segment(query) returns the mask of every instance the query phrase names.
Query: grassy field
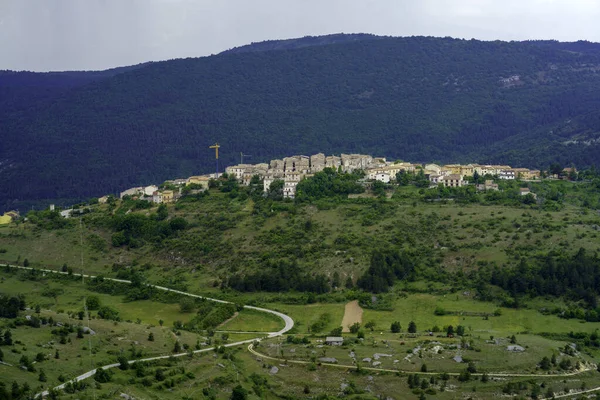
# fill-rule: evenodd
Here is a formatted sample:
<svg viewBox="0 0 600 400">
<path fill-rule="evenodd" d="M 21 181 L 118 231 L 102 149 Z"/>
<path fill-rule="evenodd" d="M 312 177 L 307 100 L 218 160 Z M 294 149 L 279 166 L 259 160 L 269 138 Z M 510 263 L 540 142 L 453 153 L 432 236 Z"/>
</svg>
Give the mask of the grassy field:
<svg viewBox="0 0 600 400">
<path fill-rule="evenodd" d="M 317 339 L 312 341 L 313 345 L 302 345 L 288 343 L 274 344 L 272 340 L 262 343 L 260 347 L 266 355 L 290 360 L 319 362 L 334 358 L 337 364 L 353 366 L 358 362 L 363 366 L 411 372 L 420 372 L 424 363 L 427 367 L 427 372 L 438 372 L 459 373 L 465 370 L 467 362 L 457 362 L 454 357 L 459 356 L 466 360 L 474 362 L 479 372 L 523 374 L 546 374 L 536 366 L 545 355 L 550 358 L 553 353 L 560 354 L 559 348 L 564 348 L 565 342 L 550 340 L 533 335 L 519 335 L 516 342 L 526 350 L 522 352 L 514 352 L 506 350 L 511 344 L 507 338 L 497 338 L 493 341 L 468 335 L 464 338 L 469 347 L 461 348 L 462 337 L 448 338 L 442 335 L 432 337 L 425 335 L 416 337 L 400 335 L 380 335 L 376 333 L 369 333 L 362 341 L 342 346 L 327 346 Z M 558 357 L 559 361 L 564 357 L 572 360 L 573 364 L 578 360 L 583 363 L 592 359 L 588 356 L 582 355 L 574 357 L 563 355 Z M 555 367 L 551 373 L 557 374 L 563 372 Z M 356 337 L 347 334 L 348 338 Z"/>
<path fill-rule="evenodd" d="M 594 322 L 580 322 L 576 320 L 561 319 L 554 315 L 543 315 L 536 309 L 522 309 L 500 308 L 493 303 L 478 301 L 466 296 L 462 292 L 440 296 L 421 293 L 398 298 L 394 301 L 394 311 L 377 311 L 365 308 L 363 315 L 363 322 L 374 321 L 378 324 L 376 329 L 389 330 L 392 322 L 400 320 L 402 328 L 406 330 L 410 321 L 415 321 L 419 330 L 430 330 L 436 325 L 440 328 L 450 325 L 454 326 L 463 325 L 469 332 L 484 337 L 491 335 L 502 336 L 517 334 L 522 332 L 537 333 L 566 333 L 572 331 L 591 332 L 600 329 L 600 323 Z M 454 315 L 435 315 L 436 307 L 450 312 L 477 313 L 491 314 L 486 318 L 482 316 Z M 555 306 L 556 302 L 539 300 L 533 305 L 549 307 Z M 493 315 L 498 310 L 501 315 Z"/>
<path fill-rule="evenodd" d="M 282 312 L 290 316 L 295 321 L 294 332 L 303 333 L 307 333 L 311 325 L 318 321 L 323 314 L 327 314 L 330 316 L 329 321 L 322 330 L 322 333 L 327 333 L 333 329 L 341 326 L 344 310 L 344 304 L 325 304 L 321 303 L 317 304 L 299 305 L 290 305 L 278 303 L 268 303 L 265 307 Z"/>
<path fill-rule="evenodd" d="M 363 366 L 372 366 L 375 353 L 392 355 L 380 357 L 380 367 L 419 372 L 425 363 L 431 372 L 462 372 L 466 366 L 451 359 L 458 354 L 475 362 L 479 371 L 521 373 L 539 373 L 536 365 L 542 357 L 555 353 L 567 343 L 536 336 L 534 332 L 567 332 L 573 329 L 573 321 L 562 320 L 554 316 L 544 316 L 533 310 L 514 310 L 502 308 L 501 315 L 488 317 L 437 316 L 433 313 L 437 306 L 449 311 L 494 313 L 498 308 L 495 304 L 480 302 L 461 293 L 449 295 L 412 294 L 395 299 L 393 311 L 376 311 L 365 309 L 363 321 L 375 320 L 375 331 L 366 330 L 365 340 L 344 348 L 323 346 L 313 337 L 309 346 L 289 344 L 281 340 L 266 340 L 258 349 L 268 355 L 294 360 L 317 361 L 321 357 L 335 357 L 340 364 L 352 365 L 351 350 Z M 233 351 L 234 361 L 212 353 L 146 367 L 145 378 L 135 376 L 134 372 L 116 370 L 111 382 L 99 385 L 95 395 L 117 396 L 122 392 L 141 398 L 197 398 L 204 388 L 215 388 L 217 399 L 229 398 L 233 387 L 239 383 L 253 394 L 258 390 L 263 398 L 278 398 L 282 396 L 305 396 L 306 385 L 312 394 L 338 395 L 349 388 L 359 393 L 366 391 L 382 396 L 405 393 L 405 398 L 419 398 L 407 388 L 406 376 L 373 372 L 358 374 L 346 370 L 318 367 L 313 371 L 307 366 L 266 360 L 258 361 L 242 348 Z M 21 342 L 13 347 L 16 352 L 4 350 L 6 361 L 15 366 L 23 353 L 33 359 L 38 352 L 43 352 L 49 360 L 35 363 L 36 373 L 27 372 L 15 367 L 1 366 L 3 381 L 27 382 L 33 387 L 59 384 L 59 376 L 72 376 L 90 369 L 92 364 L 98 365 L 115 361 L 118 354 L 130 354 L 133 346 L 145 356 L 169 353 L 176 339 L 170 329 L 146 322 L 142 319 L 142 323 L 114 322 L 96 319 L 91 321 L 91 327 L 98 334 L 78 339 L 71 333 L 71 343 L 58 344 L 48 328 L 18 327 L 12 336 Z M 58 306 L 74 310 L 84 294 L 77 284 L 65 286 L 65 294 L 58 297 L 57 303 L 40 295 L 43 285 L 39 282 L 20 281 L 16 276 L 3 274 L 0 292 L 11 293 L 25 291 L 43 307 L 42 316 L 52 316 L 56 321 L 79 322 L 55 311 Z M 499 378 L 486 383 L 475 380 L 460 382 L 454 376 L 446 384 L 444 393 L 439 379 L 429 387 L 432 398 L 451 399 L 459 393 L 477 391 L 477 398 L 493 398 L 510 382 L 526 382 L 522 395 L 529 390 L 532 380 L 522 378 Z M 290 305 L 274 303 L 266 306 L 289 314 L 297 322 L 296 332 L 303 333 L 325 313 L 331 317 L 322 335 L 341 324 L 345 303 L 328 304 Z M 160 311 L 159 306 L 173 306 L 148 301 L 124 303 L 117 297 L 102 297 L 102 301 L 117 307 L 123 315 L 143 315 L 150 320 L 157 317 L 168 320 L 161 312 L 176 314 L 169 319 L 182 318 L 177 309 L 164 308 Z M 597 375 L 590 373 L 567 379 L 561 379 L 550 376 L 533 380 L 557 391 L 600 385 Z M 460 338 L 431 337 L 422 331 L 434 324 L 441 326 L 448 324 L 464 325 L 471 349 L 459 349 Z M 274 329 L 278 322 L 249 311 L 244 311 L 226 324 L 228 330 L 244 330 L 269 324 Z M 191 346 L 206 339 L 181 330 L 180 342 Z M 524 353 L 513 353 L 506 350 L 511 334 L 516 334 L 517 343 L 525 348 Z M 421 334 L 414 338 L 404 333 L 410 319 L 416 322 Z M 256 334 L 228 333 L 226 343 L 253 338 Z M 390 334 L 388 325 L 397 320 L 402 322 L 403 334 Z M 598 328 L 598 323 L 578 324 L 578 330 L 592 331 Z M 36 382 L 40 368 L 48 374 L 48 384 Z M 269 385 L 255 386 L 256 375 L 265 378 Z M 167 377 L 158 381 L 155 376 L 157 369 L 164 369 Z M 80 394 L 66 395 L 66 399 L 92 394 L 89 388 Z M 581 352 L 578 357 L 582 362 L 593 359 Z M 225 338 L 218 332 L 214 339 L 222 344 Z M 154 332 L 155 342 L 147 341 L 149 332 Z M 268 373 L 273 365 L 280 370 L 275 374 Z M 56 349 L 61 353 L 59 360 L 53 359 Z M 527 324 L 540 325 L 538 330 Z M 90 357 L 89 344 L 91 338 L 92 353 Z M 492 334 L 497 341 L 488 341 Z M 361 361 L 369 356 L 371 362 Z"/>
<path fill-rule="evenodd" d="M 284 327 L 283 321 L 279 318 L 273 315 L 253 310 L 242 310 L 233 319 L 218 327 L 218 330 L 224 331 L 259 332 L 275 332 Z"/>
<path fill-rule="evenodd" d="M 99 298 L 102 305 L 110 306 L 117 309 L 122 320 L 135 322 L 139 319 L 142 323 L 158 325 L 160 320 L 164 321 L 165 326 L 173 326 L 173 322 L 179 320 L 185 322 L 189 321 L 194 315 L 190 313 L 182 313 L 178 304 L 170 304 L 145 300 L 124 302 L 123 296 L 115 296 L 91 291 L 79 283 L 72 281 L 60 281 L 46 280 L 36 281 L 22 280 L 20 275 L 7 274 L 0 271 L 0 292 L 12 295 L 21 294 L 26 294 L 27 300 L 32 306 L 40 305 L 41 309 L 67 312 L 71 311 L 76 312 L 83 310 L 83 301 L 85 296 L 95 296 Z M 65 292 L 55 298 L 47 297 L 42 294 L 49 289 L 58 289 Z"/>
<path fill-rule="evenodd" d="M 110 382 L 99 385 L 95 390 L 95 396 L 115 397 L 123 393 L 139 398 L 150 399 L 172 399 L 209 397 L 202 393 L 213 393 L 215 399 L 229 399 L 234 386 L 241 385 L 249 394 L 249 399 L 275 399 L 284 397 L 304 398 L 322 395 L 365 398 L 386 398 L 419 399 L 420 391 L 414 392 L 407 386 L 407 376 L 370 371 L 356 373 L 353 368 L 334 368 L 316 365 L 312 366 L 258 359 L 243 348 L 237 348 L 225 354 L 207 354 L 147 365 L 139 375 L 133 370 L 124 371 L 116 370 Z M 434 383 L 427 382 L 429 393 L 425 398 L 446 399 L 466 398 L 493 399 L 501 395 L 508 383 L 521 384 L 523 388 L 514 394 L 526 395 L 530 393 L 534 381 L 530 378 L 492 378 L 485 383 L 476 378 L 462 383 L 452 376 L 448 381 L 441 380 L 439 375 L 433 375 Z M 536 381 L 538 386 L 543 382 L 542 395 L 550 389 L 558 395 L 566 390 L 581 390 L 582 386 L 589 388 L 600 385 L 599 375 L 594 372 L 567 378 L 547 376 Z M 92 389 L 87 390 L 64 398 L 79 398 L 92 395 Z M 257 347 L 262 352 L 277 348 L 266 342 Z M 163 370 L 164 379 L 158 380 L 155 373 L 159 369 Z M 272 374 L 272 367 L 277 367 L 278 371 Z"/>
<path fill-rule="evenodd" d="M 4 345 L 5 361 L 13 366 L 0 365 L 2 380 L 8 382 L 15 380 L 20 383 L 27 382 L 34 388 L 37 384 L 38 373 L 43 369 L 47 376 L 49 385 L 58 385 L 60 376 L 70 378 L 90 370 L 97 365 L 104 365 L 116 362 L 118 355 L 123 354 L 130 358 L 136 358 L 167 354 L 172 350 L 176 339 L 193 346 L 199 338 L 197 335 L 182 331 L 181 336 L 175 336 L 169 328 L 149 325 L 123 322 L 116 323 L 111 321 L 97 319 L 91 320 L 89 326 L 96 334 L 85 334 L 83 339 L 78 339 L 74 333 L 69 334 L 67 343 L 63 344 L 59 343 L 59 337 L 51 332 L 54 328 L 47 326 L 36 328 L 23 326 L 11 329 L 15 344 L 10 350 Z M 34 361 L 37 353 L 42 353 L 47 360 L 34 364 L 36 372 L 28 372 L 18 368 L 19 361 L 24 354 Z M 86 321 L 79 321 L 62 314 L 44 310 L 39 316 L 52 317 L 56 322 L 87 325 Z M 154 341 L 147 340 L 151 332 L 154 336 Z M 135 348 L 135 356 L 130 352 Z M 59 358 L 54 357 L 58 350 Z"/>
<path fill-rule="evenodd" d="M 44 385 L 57 386 L 60 382 L 59 377 L 71 378 L 98 366 L 116 362 L 118 356 L 123 354 L 132 359 L 168 354 L 173 351 L 175 342 L 179 341 L 185 352 L 186 345 L 193 349 L 209 340 L 206 336 L 180 330 L 176 333 L 171 328 L 176 320 L 185 322 L 194 317 L 195 313 L 182 313 L 178 304 L 168 304 L 149 300 L 124 302 L 122 296 L 113 296 L 89 291 L 78 281 L 55 281 L 40 277 L 38 281 L 25 280 L 26 274 L 21 272 L 11 273 L 0 272 L 0 293 L 8 295 L 25 294 L 29 309 L 22 312 L 22 316 L 29 315 L 53 319 L 55 323 L 87 327 L 87 319 L 80 320 L 76 314 L 83 309 L 83 298 L 89 296 L 99 297 L 101 305 L 110 306 L 118 311 L 122 321 L 118 322 L 96 318 L 96 312 L 92 311 L 89 326 L 96 334 L 85 334 L 83 338 L 77 338 L 76 329 L 68 335 L 68 342 L 60 344 L 58 335 L 51 333 L 58 328 L 43 325 L 39 328 L 24 326 L 11 327 L 14 346 L 2 346 L 5 362 L 11 365 L 0 365 L 1 382 L 16 381 L 21 384 L 27 382 L 33 389 L 42 383 L 37 380 L 41 369 L 45 372 L 48 380 Z M 279 329 L 282 323 L 261 313 L 250 311 L 242 311 L 237 327 L 265 327 L 268 331 Z M 212 340 L 217 345 L 264 336 L 259 333 L 217 333 Z M 45 360 L 34 364 L 36 372 L 27 372 L 18 367 L 23 354 L 35 361 L 37 353 L 42 353 Z M 53 299 L 43 295 L 53 289 L 60 289 L 59 295 Z M 4 332 L 10 320 L 0 320 L 0 331 Z M 34 312 L 34 308 L 39 305 L 41 309 L 39 315 Z M 148 339 L 151 333 L 154 338 L 153 342 Z M 158 323 L 162 320 L 164 327 Z"/>
</svg>

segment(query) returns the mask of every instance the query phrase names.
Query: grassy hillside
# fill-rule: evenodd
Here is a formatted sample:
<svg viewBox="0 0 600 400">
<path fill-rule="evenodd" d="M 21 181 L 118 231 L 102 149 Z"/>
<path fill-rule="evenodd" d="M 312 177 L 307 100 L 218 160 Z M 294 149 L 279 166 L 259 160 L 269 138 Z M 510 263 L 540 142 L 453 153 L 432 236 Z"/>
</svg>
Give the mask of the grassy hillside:
<svg viewBox="0 0 600 400">
<path fill-rule="evenodd" d="M 57 228 L 51 224 L 47 213 L 32 214 L 29 222 L 0 227 L 2 238 L 0 258 L 5 262 L 22 263 L 26 257 L 31 265 L 61 268 L 64 264 L 78 272 L 82 248 L 85 271 L 106 275 L 115 274 L 119 266 L 134 265 L 146 270 L 149 279 L 157 282 L 164 277 L 182 276 L 206 287 L 218 286 L 234 273 L 260 270 L 275 262 L 283 260 L 297 263 L 300 270 L 325 274 L 330 280 L 337 271 L 343 284 L 349 276 L 355 281 L 368 266 L 373 249 L 411 249 L 448 272 L 465 271 L 485 264 L 514 265 L 520 258 L 555 251 L 575 252 L 579 247 L 597 251 L 599 215 L 595 209 L 600 201 L 594 183 L 553 181 L 529 184 L 541 203 L 524 204 L 517 193 L 520 183 L 503 183 L 504 193 L 471 194 L 465 189 L 452 194 L 434 189 L 418 189 L 413 186 L 391 188 L 383 199 L 367 193 L 361 198 L 342 200 L 333 198 L 304 203 L 248 197 L 243 190 L 235 195 L 212 188 L 207 196 L 190 196 L 168 207 L 168 221 L 182 218 L 188 223 L 184 230 L 156 237 L 151 229 L 162 229 L 156 219 L 157 207 L 135 210 L 136 201 L 91 207 L 93 212 L 83 215 L 81 228 L 77 219 L 57 219 L 65 226 Z M 146 233 L 135 233 L 130 245 L 114 245 L 113 239 L 120 229 L 113 224 L 153 222 Z M 126 215 L 133 206 L 134 212 Z M 83 238 L 83 249 L 79 244 Z"/>
<path fill-rule="evenodd" d="M 595 44 L 544 42 L 485 42 L 435 38 L 371 38 L 361 36 L 337 43 L 312 45 L 309 37 L 291 45 L 277 42 L 260 47 L 275 50 L 227 53 L 209 57 L 154 63 L 71 89 L 57 97 L 3 118 L 0 175 L 4 190 L 0 194 L 0 204 L 6 208 L 41 199 L 75 199 L 119 191 L 134 184 L 149 183 L 213 170 L 214 158 L 208 146 L 216 142 L 222 143 L 222 165 L 235 164 L 241 151 L 251 155 L 254 163 L 292 154 L 358 152 L 416 161 L 456 161 L 509 163 L 526 167 L 545 167 L 552 161 L 580 166 L 598 164 L 598 67 L 600 60 Z"/>
<path fill-rule="evenodd" d="M 250 351 L 244 347 L 144 363 L 84 381 L 85 385 L 69 388 L 62 398 L 109 397 L 123 393 L 140 398 L 188 398 L 229 399 L 234 391 L 247 393 L 248 398 L 284 398 L 313 396 L 379 398 L 403 393 L 404 398 L 453 398 L 474 395 L 485 400 L 503 394 L 530 398 L 600 388 L 595 361 L 600 353 L 598 305 L 600 262 L 597 255 L 600 220 L 597 176 L 582 174 L 590 179 L 580 181 L 500 182 L 500 192 L 477 193 L 472 187 L 453 189 L 390 185 L 347 198 L 332 190 L 325 198 L 321 189 L 294 202 L 260 194 L 222 179 L 207 192 L 182 197 L 177 203 L 158 207 L 130 198 L 82 207 L 82 218 L 64 219 L 49 210 L 28 213 L 26 220 L 0 228 L 0 258 L 7 263 L 66 271 L 65 275 L 1 268 L 0 286 L 0 344 L 8 328 L 14 343 L 0 345 L 5 364 L 0 364 L 0 391 L 16 386 L 23 397 L 100 365 L 156 355 L 172 355 L 178 342 L 182 351 L 259 337 L 280 329 L 283 322 L 270 315 L 236 305 L 256 305 L 285 313 L 295 321 L 294 328 L 284 337 L 264 340 Z M 237 306 L 201 302 L 147 288 L 145 282 L 230 300 Z M 131 280 L 126 284 L 68 276 L 81 268 L 87 273 Z M 80 327 L 87 326 L 82 299 L 92 305 L 90 327 L 97 333 L 78 335 Z M 343 335 L 343 346 L 326 346 L 321 342 L 329 335 Z M 24 306 L 17 310 L 6 299 L 23 295 Z M 520 186 L 529 186 L 538 199 L 518 194 Z M 31 361 L 34 371 L 22 370 L 23 354 Z M 341 326 L 346 319 L 358 322 L 354 327 Z"/>
</svg>

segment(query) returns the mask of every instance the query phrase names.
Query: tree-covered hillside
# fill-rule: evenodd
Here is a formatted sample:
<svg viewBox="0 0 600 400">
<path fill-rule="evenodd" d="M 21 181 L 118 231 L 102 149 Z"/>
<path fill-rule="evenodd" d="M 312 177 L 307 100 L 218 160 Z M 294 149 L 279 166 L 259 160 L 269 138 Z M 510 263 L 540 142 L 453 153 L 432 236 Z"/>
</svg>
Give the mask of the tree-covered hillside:
<svg viewBox="0 0 600 400">
<path fill-rule="evenodd" d="M 396 38 L 362 38 L 342 43 L 310 45 L 292 49 L 255 51 L 159 62 L 63 91 L 59 95 L 46 100 L 30 95 L 31 106 L 2 114 L 0 157 L 0 209 L 23 205 L 23 200 L 46 199 L 74 199 L 118 191 L 130 186 L 214 171 L 214 154 L 207 146 L 220 142 L 222 166 L 237 163 L 239 152 L 252 154 L 251 163 L 294 154 L 358 152 L 416 161 L 461 162 L 502 162 L 527 167 L 545 167 L 552 161 L 581 166 L 600 163 L 598 133 L 600 118 L 600 57 L 593 43 L 523 42 L 486 42 L 424 37 Z"/>
</svg>

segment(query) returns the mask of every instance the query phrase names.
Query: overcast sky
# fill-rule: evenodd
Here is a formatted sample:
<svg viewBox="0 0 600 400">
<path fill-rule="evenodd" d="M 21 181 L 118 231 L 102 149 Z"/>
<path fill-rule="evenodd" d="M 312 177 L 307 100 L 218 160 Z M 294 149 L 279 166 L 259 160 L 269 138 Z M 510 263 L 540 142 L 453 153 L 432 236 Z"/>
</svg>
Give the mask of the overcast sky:
<svg viewBox="0 0 600 400">
<path fill-rule="evenodd" d="M 600 0 L 286 0 L 0 0 L 0 69 L 44 71 L 53 70 L 92 70 L 174 58 L 206 56 L 234 47 L 258 41 L 335 33 L 356 33 L 360 32 L 397 36 L 426 35 L 494 40 L 555 39 L 564 41 L 587 40 L 600 42 Z"/>
</svg>

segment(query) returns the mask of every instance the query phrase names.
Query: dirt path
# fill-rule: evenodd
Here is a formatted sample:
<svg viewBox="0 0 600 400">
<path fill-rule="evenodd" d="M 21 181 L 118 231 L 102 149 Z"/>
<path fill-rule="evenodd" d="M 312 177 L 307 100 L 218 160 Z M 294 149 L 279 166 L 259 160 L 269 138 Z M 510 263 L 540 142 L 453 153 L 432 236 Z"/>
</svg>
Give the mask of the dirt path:
<svg viewBox="0 0 600 400">
<path fill-rule="evenodd" d="M 559 374 L 554 374 L 540 373 L 536 374 L 514 373 L 498 373 L 490 372 L 485 374 L 491 377 L 542 377 L 544 378 L 553 377 L 551 378 L 574 376 L 597 369 L 595 364 L 587 365 L 578 371 Z M 380 368 L 363 366 L 362 369 L 371 371 L 399 373 L 404 374 L 433 375 L 439 375 L 441 371 L 431 372 L 423 372 L 410 370 L 392 369 Z M 254 349 L 251 343 L 247 349 L 256 356 L 262 359 L 267 359 L 280 362 L 299 364 L 307 365 L 313 362 L 309 361 L 283 359 L 269 356 L 259 352 Z M 350 365 L 326 363 L 318 363 L 322 366 L 356 370 L 356 364 Z M 555 396 L 554 398 L 573 396 L 589 392 L 600 390 L 600 387 L 589 389 L 590 390 Z M 459 376 L 463 373 L 455 372 L 445 372 L 451 376 Z M 474 373 L 470 376 L 477 377 L 481 377 L 484 373 Z M 541 400 L 550 400 L 542 398 Z M 113 364 L 117 366 L 120 364 Z"/>
<path fill-rule="evenodd" d="M 342 323 L 343 332 L 350 332 L 349 327 L 356 322 L 361 323 L 362 319 L 363 309 L 359 305 L 357 300 L 355 300 L 350 302 L 345 305 L 345 310 Z"/>
<path fill-rule="evenodd" d="M 233 316 L 223 322 L 216 327 L 217 330 L 226 324 L 231 321 L 239 315 L 239 312 L 236 311 L 233 315 Z"/>
</svg>

